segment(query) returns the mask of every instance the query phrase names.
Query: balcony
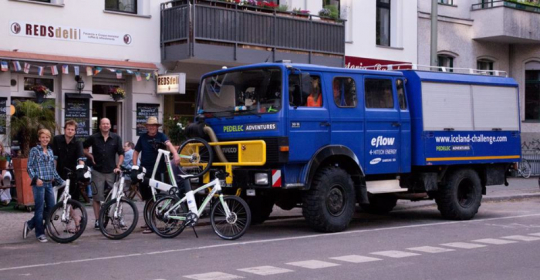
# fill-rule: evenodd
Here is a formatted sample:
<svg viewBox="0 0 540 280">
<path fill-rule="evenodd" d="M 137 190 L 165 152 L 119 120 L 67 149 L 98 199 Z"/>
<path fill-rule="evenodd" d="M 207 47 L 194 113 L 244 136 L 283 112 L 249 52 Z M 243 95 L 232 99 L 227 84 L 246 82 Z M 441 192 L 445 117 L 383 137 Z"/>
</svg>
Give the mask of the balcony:
<svg viewBox="0 0 540 280">
<path fill-rule="evenodd" d="M 540 43 L 540 15 L 540 7 L 535 5 L 518 3 L 518 1 L 485 1 L 484 3 L 472 5 L 472 9 L 471 16 L 474 21 L 473 28 L 473 39 L 480 41 L 513 44 Z"/>
<path fill-rule="evenodd" d="M 256 63 L 268 61 L 291 60 L 298 63 L 307 63 L 341 67 L 344 63 L 345 41 L 345 27 L 343 22 L 326 22 L 313 15 L 288 13 L 253 11 L 239 5 L 231 4 L 224 6 L 209 5 L 206 1 L 175 1 L 161 4 L 161 47 L 163 63 L 194 62 L 223 65 Z"/>
</svg>

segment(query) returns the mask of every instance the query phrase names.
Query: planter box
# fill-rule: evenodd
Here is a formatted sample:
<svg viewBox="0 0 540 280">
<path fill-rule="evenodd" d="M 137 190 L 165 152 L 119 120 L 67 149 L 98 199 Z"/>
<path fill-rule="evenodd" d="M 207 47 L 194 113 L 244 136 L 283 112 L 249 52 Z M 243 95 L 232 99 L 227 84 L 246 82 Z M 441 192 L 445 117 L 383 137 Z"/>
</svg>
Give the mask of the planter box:
<svg viewBox="0 0 540 280">
<path fill-rule="evenodd" d="M 34 205 L 34 201 L 33 192 L 31 184 L 31 180 L 27 172 L 27 168 L 28 160 L 27 158 L 13 158 L 13 169 L 15 177 L 17 197 L 17 202 L 18 206 L 26 206 L 26 207 Z"/>
</svg>

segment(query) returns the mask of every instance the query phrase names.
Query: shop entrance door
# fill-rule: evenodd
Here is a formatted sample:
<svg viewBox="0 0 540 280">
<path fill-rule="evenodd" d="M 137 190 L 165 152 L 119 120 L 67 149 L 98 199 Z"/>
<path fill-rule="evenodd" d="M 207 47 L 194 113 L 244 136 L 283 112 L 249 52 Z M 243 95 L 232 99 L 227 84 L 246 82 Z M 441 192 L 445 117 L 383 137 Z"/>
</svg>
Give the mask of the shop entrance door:
<svg viewBox="0 0 540 280">
<path fill-rule="evenodd" d="M 99 132 L 99 121 L 103 118 L 108 118 L 111 123 L 111 129 L 110 131 L 118 134 L 122 137 L 122 129 L 121 131 L 122 123 L 122 103 L 111 102 L 101 101 L 93 101 L 92 119 L 93 123 L 94 133 Z"/>
</svg>

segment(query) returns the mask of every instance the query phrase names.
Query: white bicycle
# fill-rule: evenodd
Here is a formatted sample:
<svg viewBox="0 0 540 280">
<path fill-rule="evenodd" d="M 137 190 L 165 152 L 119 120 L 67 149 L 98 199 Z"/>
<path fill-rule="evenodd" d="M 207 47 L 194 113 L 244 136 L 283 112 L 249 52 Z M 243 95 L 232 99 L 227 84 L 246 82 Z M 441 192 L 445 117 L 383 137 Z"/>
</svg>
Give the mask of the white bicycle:
<svg viewBox="0 0 540 280">
<path fill-rule="evenodd" d="M 50 238 L 59 243 L 68 243 L 73 241 L 80 237 L 84 231 L 86 227 L 88 219 L 87 213 L 85 207 L 78 201 L 71 199 L 71 195 L 69 193 L 72 171 L 66 168 L 68 172 L 63 193 L 62 193 L 58 203 L 54 205 L 47 218 L 46 219 L 46 225 L 47 233 L 50 237 Z M 87 169 L 84 176 L 89 182 L 90 178 L 90 172 Z M 53 187 L 56 202 L 57 196 L 57 192 L 60 187 Z M 78 165 L 77 170 L 85 168 L 85 165 Z"/>
<path fill-rule="evenodd" d="M 215 173 L 215 179 L 208 183 L 194 190 L 191 190 L 191 179 L 205 174 L 209 169 L 212 163 L 213 155 L 210 146 L 205 140 L 195 138 L 184 142 L 180 148 L 180 164 L 179 168 L 187 191 L 183 199 L 176 196 L 167 196 L 159 199 L 152 205 L 150 224 L 155 233 L 164 238 L 172 238 L 179 235 L 186 227 L 191 226 L 197 236 L 194 228 L 207 205 L 210 205 L 210 219 L 213 230 L 221 239 L 232 240 L 237 239 L 245 234 L 251 222 L 251 212 L 246 202 L 238 196 L 224 196 L 222 192 L 221 181 L 225 179 L 229 174 L 220 170 Z M 199 208 L 193 194 L 204 191 L 211 188 Z M 158 185 L 165 183 L 154 180 L 150 181 Z"/>
</svg>

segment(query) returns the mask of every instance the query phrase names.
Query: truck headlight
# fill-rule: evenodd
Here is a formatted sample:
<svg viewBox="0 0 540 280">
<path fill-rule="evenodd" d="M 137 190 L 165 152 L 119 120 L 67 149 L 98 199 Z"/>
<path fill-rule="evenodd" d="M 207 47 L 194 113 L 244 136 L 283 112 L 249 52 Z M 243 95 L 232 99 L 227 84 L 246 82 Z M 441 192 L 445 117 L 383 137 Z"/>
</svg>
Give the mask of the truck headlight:
<svg viewBox="0 0 540 280">
<path fill-rule="evenodd" d="M 255 184 L 258 185 L 268 185 L 268 174 L 266 173 L 255 173 L 254 178 L 255 176 Z"/>
</svg>

